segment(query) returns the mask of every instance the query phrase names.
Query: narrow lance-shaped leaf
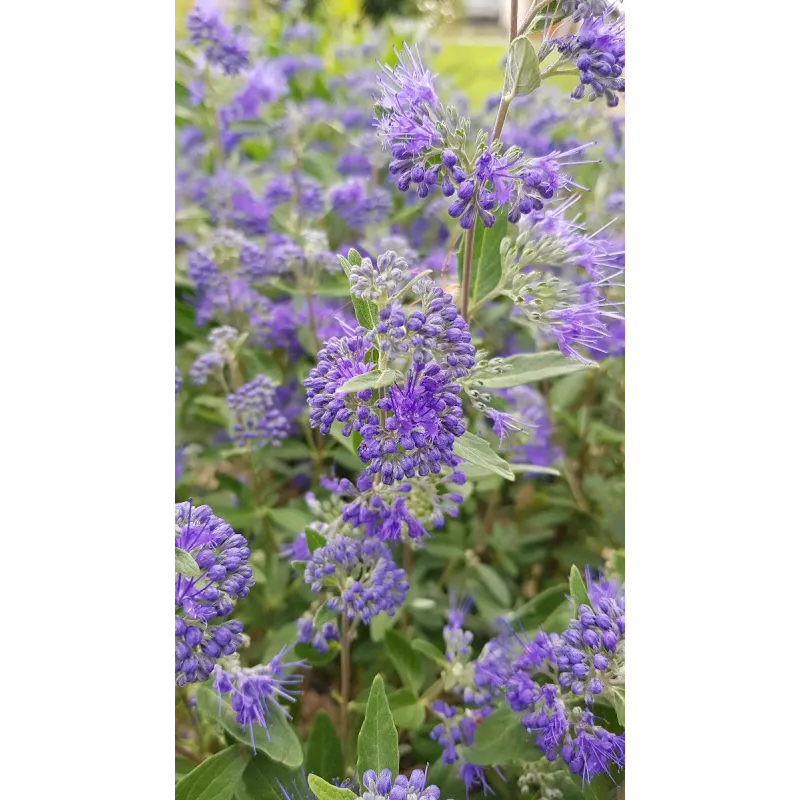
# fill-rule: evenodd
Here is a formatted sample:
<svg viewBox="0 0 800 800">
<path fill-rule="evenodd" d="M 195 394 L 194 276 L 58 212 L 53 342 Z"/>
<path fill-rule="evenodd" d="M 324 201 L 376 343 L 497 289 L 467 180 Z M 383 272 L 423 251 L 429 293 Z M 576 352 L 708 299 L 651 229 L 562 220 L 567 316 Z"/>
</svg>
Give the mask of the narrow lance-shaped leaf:
<svg viewBox="0 0 800 800">
<path fill-rule="evenodd" d="M 577 615 L 577 610 L 581 604 L 591 605 L 586 586 L 577 567 L 574 565 L 571 567 L 569 579 L 570 594 L 575 605 L 575 612 Z"/>
<path fill-rule="evenodd" d="M 347 381 L 338 388 L 336 392 L 357 392 L 366 389 L 372 389 L 385 387 L 390 385 L 403 378 L 396 370 L 373 370 L 372 371 L 357 375 Z"/>
<path fill-rule="evenodd" d="M 399 752 L 397 732 L 385 691 L 383 680 L 380 674 L 375 676 L 367 703 L 365 718 L 358 736 L 357 775 L 362 777 L 366 770 L 371 769 L 378 773 L 385 768 L 389 768 L 394 776 L 399 773 Z"/>
<path fill-rule="evenodd" d="M 509 467 L 508 463 L 495 453 L 486 441 L 467 431 L 454 441 L 453 452 L 456 456 L 468 462 L 489 470 L 511 481 L 515 479 L 514 474 Z"/>
<path fill-rule="evenodd" d="M 596 365 L 582 363 L 568 359 L 558 351 L 549 351 L 540 353 L 514 355 L 503 359 L 503 363 L 510 368 L 500 373 L 478 373 L 474 376 L 480 381 L 484 387 L 496 389 L 513 387 L 553 378 L 589 369 L 596 368 Z"/>
</svg>

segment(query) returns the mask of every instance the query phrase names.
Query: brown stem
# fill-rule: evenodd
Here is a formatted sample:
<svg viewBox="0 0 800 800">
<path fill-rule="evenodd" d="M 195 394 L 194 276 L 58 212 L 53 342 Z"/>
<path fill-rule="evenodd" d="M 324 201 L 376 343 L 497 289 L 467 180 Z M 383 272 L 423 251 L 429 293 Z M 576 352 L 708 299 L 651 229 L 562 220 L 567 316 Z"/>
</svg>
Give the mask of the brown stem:
<svg viewBox="0 0 800 800">
<path fill-rule="evenodd" d="M 478 223 L 477 217 L 471 227 L 466 231 L 465 240 L 465 246 L 463 268 L 461 287 L 461 315 L 467 323 L 469 321 L 469 306 L 470 278 L 471 266 L 473 255 L 475 232 L 475 228 Z"/>
<path fill-rule="evenodd" d="M 518 5 L 518 0 L 510 0 L 510 25 L 509 42 L 511 42 L 517 37 Z"/>
<path fill-rule="evenodd" d="M 346 770 L 348 765 L 349 751 L 349 708 L 350 674 L 350 655 L 349 622 L 345 612 L 342 613 L 341 660 L 341 729 L 343 756 L 343 761 Z"/>
</svg>

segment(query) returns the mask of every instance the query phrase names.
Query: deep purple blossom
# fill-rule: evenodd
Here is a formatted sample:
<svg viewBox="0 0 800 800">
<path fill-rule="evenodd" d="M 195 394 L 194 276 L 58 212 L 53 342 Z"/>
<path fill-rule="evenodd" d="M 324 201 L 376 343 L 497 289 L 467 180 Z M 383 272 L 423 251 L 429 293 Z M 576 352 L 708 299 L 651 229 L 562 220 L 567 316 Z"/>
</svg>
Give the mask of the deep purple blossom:
<svg viewBox="0 0 800 800">
<path fill-rule="evenodd" d="M 592 101 L 600 97 L 604 97 L 609 108 L 619 104 L 619 94 L 625 92 L 625 80 L 622 74 L 625 64 L 625 20 L 622 16 L 615 20 L 607 13 L 598 16 L 586 16 L 577 34 L 553 40 L 563 59 L 568 59 L 574 62 L 579 71 L 579 82 L 570 95 L 575 99 L 582 99 L 589 89 L 588 99 Z"/>
<path fill-rule="evenodd" d="M 382 611 L 392 617 L 402 604 L 408 589 L 405 571 L 396 567 L 387 548 L 378 541 L 371 538 L 356 540 L 343 535 L 336 535 L 324 546 L 315 550 L 305 568 L 305 580 L 315 592 L 326 592 L 329 596 L 327 608 L 345 614 L 349 620 L 359 619 L 365 625 Z"/>
<path fill-rule="evenodd" d="M 552 445 L 553 425 L 548 412 L 547 403 L 539 392 L 529 386 L 523 385 L 496 392 L 508 402 L 514 420 L 518 422 L 521 429 L 511 433 L 509 438 L 512 455 L 508 457 L 511 462 L 531 464 L 539 466 L 549 466 L 563 456 L 559 447 Z"/>
<path fill-rule="evenodd" d="M 243 642 L 241 621 L 233 620 L 214 625 L 204 625 L 187 621 L 176 615 L 175 620 L 175 661 L 176 685 L 182 686 L 188 683 L 205 681 L 210 677 L 218 659 L 233 655 Z"/>
<path fill-rule="evenodd" d="M 186 618 L 206 622 L 217 617 L 224 617 L 230 614 L 236 600 L 246 595 L 253 584 L 252 570 L 248 563 L 250 552 L 244 537 L 237 533 L 222 519 L 215 516 L 208 505 L 193 507 L 190 501 L 175 505 L 175 547 L 188 552 L 193 558 L 200 570 L 200 576 L 189 578 L 176 573 L 175 590 L 175 605 L 180 606 Z"/>
</svg>

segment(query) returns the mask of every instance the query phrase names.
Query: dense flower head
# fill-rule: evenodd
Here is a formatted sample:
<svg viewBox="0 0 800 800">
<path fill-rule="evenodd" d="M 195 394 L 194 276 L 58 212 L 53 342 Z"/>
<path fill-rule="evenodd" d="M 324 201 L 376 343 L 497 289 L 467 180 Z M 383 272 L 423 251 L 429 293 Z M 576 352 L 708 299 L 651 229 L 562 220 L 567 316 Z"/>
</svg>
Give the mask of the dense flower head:
<svg viewBox="0 0 800 800">
<path fill-rule="evenodd" d="M 615 20 L 606 13 L 596 16 L 585 16 L 578 33 L 555 40 L 555 45 L 564 58 L 568 58 L 574 62 L 579 71 L 579 82 L 570 95 L 575 99 L 582 99 L 589 88 L 588 100 L 592 101 L 600 97 L 604 97 L 609 108 L 619 104 L 619 93 L 625 92 L 625 80 L 622 74 L 625 64 L 625 20 L 623 16 Z"/>
<path fill-rule="evenodd" d="M 379 223 L 386 219 L 391 208 L 391 198 L 387 190 L 381 187 L 371 187 L 368 181 L 362 178 L 351 178 L 345 182 L 332 186 L 328 192 L 328 199 L 335 213 L 345 221 L 353 231 L 363 231 L 368 225 Z"/>
<path fill-rule="evenodd" d="M 413 770 L 410 777 L 400 774 L 392 781 L 392 772 L 388 769 L 383 769 L 378 776 L 374 770 L 367 769 L 361 777 L 361 793 L 358 800 L 440 800 L 440 789 L 434 785 L 426 785 L 426 772 L 418 769 Z"/>
<path fill-rule="evenodd" d="M 281 705 L 281 701 L 293 702 L 301 692 L 296 688 L 302 681 L 302 675 L 291 670 L 306 666 L 304 661 L 285 662 L 288 648 L 284 648 L 266 664 L 248 668 L 241 667 L 236 663 L 223 665 L 218 664 L 214 667 L 212 687 L 220 697 L 227 695 L 231 703 L 237 722 L 250 731 L 251 741 L 255 750 L 253 724 L 259 725 L 264 729 L 269 739 L 267 721 L 274 710 L 288 718 L 289 712 Z"/>
<path fill-rule="evenodd" d="M 601 577 L 595 580 L 587 572 L 587 586 L 590 602 L 576 609 L 576 616 L 561 635 L 539 632 L 532 638 L 508 629 L 485 649 L 476 665 L 475 678 L 476 685 L 504 689 L 505 698 L 512 710 L 523 713 L 520 720 L 550 762 L 560 757 L 572 772 L 587 780 L 615 765 L 624 766 L 624 737 L 612 733 L 596 723 L 590 709 L 596 697 L 624 683 L 624 589 L 615 581 Z M 541 683 L 535 679 L 543 675 L 547 682 Z"/>
<path fill-rule="evenodd" d="M 210 507 L 206 505 L 193 507 L 190 500 L 175 505 L 175 547 L 185 551 L 191 555 L 200 570 L 200 576 L 189 578 L 176 573 L 175 592 L 175 604 L 180 607 L 185 618 L 206 622 L 216 617 L 224 617 L 230 615 L 236 600 L 246 595 L 253 584 L 252 569 L 249 565 L 250 550 L 244 537 L 237 533 L 222 519 L 214 515 Z"/>
<path fill-rule="evenodd" d="M 209 63 L 221 66 L 227 74 L 234 75 L 242 71 L 248 64 L 249 56 L 245 42 L 239 34 L 225 24 L 221 18 L 221 13 L 216 7 L 214 0 L 197 0 L 196 4 L 188 16 L 186 26 L 194 45 L 204 47 L 204 54 Z"/>
<path fill-rule="evenodd" d="M 273 381 L 264 375 L 258 375 L 255 379 L 239 388 L 236 392 L 228 395 L 227 401 L 228 407 L 234 420 L 233 429 L 233 438 L 238 446 L 244 446 L 251 442 L 257 447 L 269 444 L 275 447 L 290 433 L 291 427 L 277 398 L 276 387 Z"/>
<path fill-rule="evenodd" d="M 176 684 L 180 686 L 194 682 L 203 682 L 211 675 L 219 658 L 232 655 L 243 644 L 242 623 L 236 620 L 231 620 L 215 625 L 194 624 L 176 615 L 175 620 L 175 660 Z"/>
<path fill-rule="evenodd" d="M 481 139 L 474 160 L 468 160 L 464 152 L 466 120 L 459 120 L 454 109 L 444 109 L 435 94 L 432 75 L 422 66 L 419 55 L 406 46 L 405 56 L 398 54 L 399 64 L 392 70 L 383 66 L 384 75 L 378 77 L 383 91 L 376 104 L 376 124 L 385 147 L 389 148 L 392 156 L 389 172 L 399 190 L 405 192 L 413 185 L 419 197 L 425 198 L 439 185 L 443 196 L 452 199 L 447 211 L 465 229 L 471 228 L 479 217 L 487 228 L 495 223 L 497 209 L 505 208 L 509 221 L 518 222 L 522 216 L 541 209 L 564 188 L 577 186 L 564 170 L 566 166 L 583 163 L 569 159 L 583 151 L 588 145 L 574 147 L 565 151 L 554 150 L 539 157 L 525 156 L 519 147 L 512 147 L 502 153 L 499 143 L 489 149 Z M 391 79 L 388 86 L 384 81 L 386 75 Z"/>
<path fill-rule="evenodd" d="M 304 577 L 314 592 L 327 592 L 330 596 L 326 604 L 328 608 L 345 614 L 349 620 L 359 619 L 365 625 L 382 611 L 392 617 L 402 604 L 408 589 L 405 571 L 396 567 L 387 548 L 376 539 L 368 538 L 358 540 L 339 534 L 330 539 L 326 545 L 315 550 L 306 565 Z"/>
</svg>

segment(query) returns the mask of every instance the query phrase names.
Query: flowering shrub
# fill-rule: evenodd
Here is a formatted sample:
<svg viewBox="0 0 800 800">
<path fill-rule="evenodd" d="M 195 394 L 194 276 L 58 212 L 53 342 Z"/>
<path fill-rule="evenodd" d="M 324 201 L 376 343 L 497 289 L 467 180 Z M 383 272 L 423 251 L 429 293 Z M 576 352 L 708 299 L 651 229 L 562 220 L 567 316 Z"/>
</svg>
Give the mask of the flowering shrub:
<svg viewBox="0 0 800 800">
<path fill-rule="evenodd" d="M 434 75 L 435 47 L 420 31 L 399 47 L 391 19 L 374 28 L 319 13 L 308 18 L 295 2 L 272 3 L 245 20 L 207 0 L 197 0 L 176 51 L 176 797 L 218 799 L 274 796 L 323 800 L 454 800 L 490 793 L 538 798 L 616 797 L 625 778 L 624 438 L 624 116 L 624 18 L 611 1 L 541 0 L 516 14 L 496 94 L 480 104 L 457 93 L 450 75 Z"/>
</svg>

